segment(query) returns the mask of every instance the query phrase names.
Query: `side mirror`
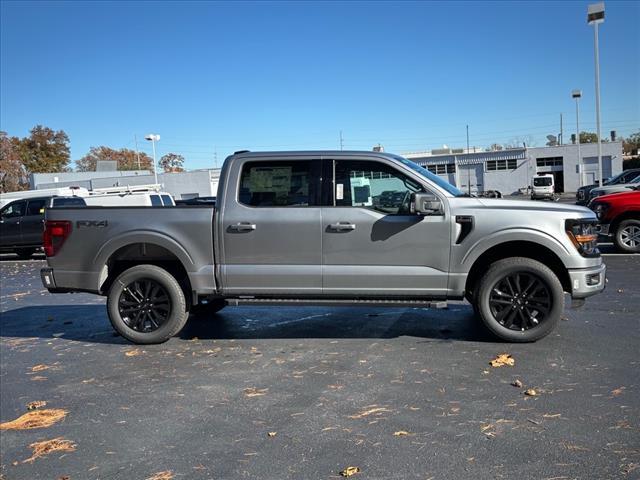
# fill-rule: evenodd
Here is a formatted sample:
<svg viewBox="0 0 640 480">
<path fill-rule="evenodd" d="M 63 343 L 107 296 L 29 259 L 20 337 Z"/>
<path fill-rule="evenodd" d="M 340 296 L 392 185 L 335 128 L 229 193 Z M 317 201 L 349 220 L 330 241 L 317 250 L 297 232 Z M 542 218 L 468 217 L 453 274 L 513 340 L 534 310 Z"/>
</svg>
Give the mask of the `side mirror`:
<svg viewBox="0 0 640 480">
<path fill-rule="evenodd" d="M 444 212 L 442 203 L 439 198 L 432 194 L 419 192 L 412 194 L 411 203 L 411 212 L 420 215 L 442 215 Z"/>
</svg>

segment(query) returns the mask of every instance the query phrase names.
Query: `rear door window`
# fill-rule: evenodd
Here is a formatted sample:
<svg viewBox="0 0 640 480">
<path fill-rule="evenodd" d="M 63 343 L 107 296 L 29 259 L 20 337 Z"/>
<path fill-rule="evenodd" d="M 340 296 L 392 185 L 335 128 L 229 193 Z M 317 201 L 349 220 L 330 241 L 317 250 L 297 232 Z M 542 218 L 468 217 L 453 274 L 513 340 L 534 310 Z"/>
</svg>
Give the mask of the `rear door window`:
<svg viewBox="0 0 640 480">
<path fill-rule="evenodd" d="M 320 160 L 275 160 L 273 161 L 247 162 L 243 166 L 241 176 L 238 201 L 243 204 L 254 207 L 302 207 L 319 206 Z"/>
<path fill-rule="evenodd" d="M 173 206 L 173 202 L 171 196 L 167 195 L 161 195 L 164 206 Z"/>
<path fill-rule="evenodd" d="M 40 215 L 44 214 L 44 210 L 46 199 L 36 199 L 34 200 L 29 200 L 28 203 L 26 216 L 33 216 Z"/>
<path fill-rule="evenodd" d="M 151 195 L 150 197 L 152 206 L 162 206 L 162 202 L 160 196 L 158 195 Z"/>
</svg>

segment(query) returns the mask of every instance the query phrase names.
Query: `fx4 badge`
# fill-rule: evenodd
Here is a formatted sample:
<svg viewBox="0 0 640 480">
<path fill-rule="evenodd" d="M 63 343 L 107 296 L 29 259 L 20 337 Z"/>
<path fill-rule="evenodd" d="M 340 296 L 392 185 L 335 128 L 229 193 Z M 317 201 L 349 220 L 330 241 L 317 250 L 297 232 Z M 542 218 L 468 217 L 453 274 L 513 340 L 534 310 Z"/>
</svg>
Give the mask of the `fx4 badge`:
<svg viewBox="0 0 640 480">
<path fill-rule="evenodd" d="M 76 226 L 78 229 L 83 228 L 95 227 L 96 228 L 103 228 L 107 226 L 108 222 L 105 220 L 97 221 L 83 220 L 79 220 L 76 222 Z"/>
</svg>

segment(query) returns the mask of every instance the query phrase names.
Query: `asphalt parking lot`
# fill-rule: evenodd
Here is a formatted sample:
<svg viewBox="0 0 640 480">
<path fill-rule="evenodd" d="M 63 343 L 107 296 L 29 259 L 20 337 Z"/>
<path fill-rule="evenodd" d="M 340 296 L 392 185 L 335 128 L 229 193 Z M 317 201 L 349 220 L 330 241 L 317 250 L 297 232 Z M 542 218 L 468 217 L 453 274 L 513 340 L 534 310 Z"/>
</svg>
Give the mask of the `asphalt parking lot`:
<svg viewBox="0 0 640 480">
<path fill-rule="evenodd" d="M 352 465 L 361 471 L 352 478 L 373 479 L 533 478 L 537 479 L 612 478 L 640 478 L 640 281 L 640 256 L 606 255 L 609 282 L 606 291 L 579 310 L 568 310 L 556 331 L 536 344 L 514 345 L 495 342 L 478 328 L 469 305 L 455 302 L 446 310 L 395 308 L 228 308 L 211 318 L 193 317 L 181 335 L 162 345 L 137 347 L 114 335 L 106 317 L 103 298 L 84 294 L 50 295 L 42 287 L 38 275 L 44 260 L 15 261 L 4 255 L 0 260 L 1 283 L 0 312 L 0 422 L 12 421 L 26 412 L 28 402 L 47 401 L 46 408 L 65 409 L 66 417 L 48 428 L 0 431 L 1 477 L 8 479 L 125 479 L 340 478 L 340 471 Z M 31 443 L 62 437 L 76 446 L 74 451 L 56 452 L 31 460 Z M 500 353 L 511 353 L 516 365 L 492 368 L 488 362 Z M 524 395 L 526 389 L 535 389 L 536 396 Z"/>
</svg>

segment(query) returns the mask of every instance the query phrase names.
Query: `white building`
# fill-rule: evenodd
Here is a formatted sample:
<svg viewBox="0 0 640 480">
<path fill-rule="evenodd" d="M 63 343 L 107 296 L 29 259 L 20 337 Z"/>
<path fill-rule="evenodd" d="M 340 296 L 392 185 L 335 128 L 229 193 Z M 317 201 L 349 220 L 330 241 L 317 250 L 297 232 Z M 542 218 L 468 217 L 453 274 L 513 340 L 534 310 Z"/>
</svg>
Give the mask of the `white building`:
<svg viewBox="0 0 640 480">
<path fill-rule="evenodd" d="M 580 185 L 593 184 L 598 177 L 597 144 L 583 144 L 581 146 L 582 175 L 583 179 L 581 184 L 578 161 L 577 146 L 573 144 L 550 147 L 540 147 L 520 148 L 486 152 L 467 152 L 462 149 L 445 152 L 441 149 L 436 151 L 408 153 L 406 157 L 430 170 L 464 191 L 474 193 L 490 190 L 497 190 L 506 195 L 515 193 L 531 184 L 531 176 L 540 173 L 552 173 L 555 178 L 556 191 L 560 193 L 565 192 L 575 192 Z M 603 179 L 622 172 L 622 141 L 602 143 L 602 157 Z"/>
</svg>

